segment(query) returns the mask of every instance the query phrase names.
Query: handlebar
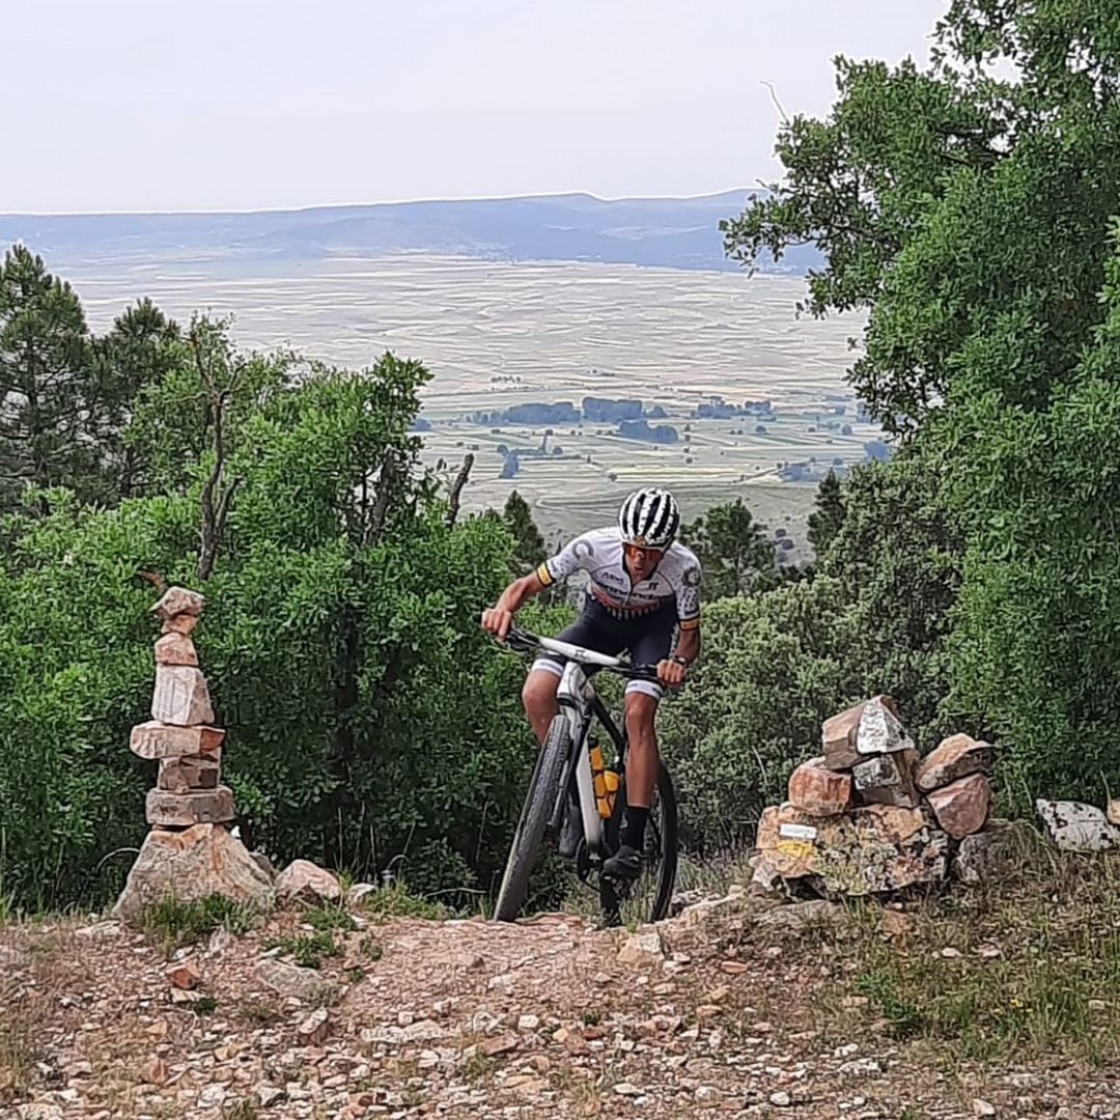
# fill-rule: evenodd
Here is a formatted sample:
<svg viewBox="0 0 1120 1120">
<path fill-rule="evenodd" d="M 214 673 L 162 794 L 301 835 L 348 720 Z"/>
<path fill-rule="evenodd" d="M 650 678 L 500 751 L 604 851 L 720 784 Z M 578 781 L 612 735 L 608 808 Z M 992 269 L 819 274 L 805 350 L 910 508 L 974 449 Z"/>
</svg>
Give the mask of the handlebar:
<svg viewBox="0 0 1120 1120">
<path fill-rule="evenodd" d="M 631 680 L 658 682 L 656 666 L 633 666 L 628 661 L 556 639 L 537 635 L 515 626 L 507 632 L 505 643 L 509 648 L 518 652 L 529 652 L 539 648 L 577 662 L 591 665 Z"/>
</svg>

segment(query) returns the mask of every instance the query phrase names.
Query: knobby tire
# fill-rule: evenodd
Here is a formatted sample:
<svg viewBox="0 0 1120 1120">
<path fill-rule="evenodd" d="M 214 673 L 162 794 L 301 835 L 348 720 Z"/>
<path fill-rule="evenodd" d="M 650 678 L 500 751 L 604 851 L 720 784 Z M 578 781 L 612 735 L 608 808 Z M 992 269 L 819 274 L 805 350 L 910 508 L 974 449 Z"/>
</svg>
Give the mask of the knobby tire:
<svg viewBox="0 0 1120 1120">
<path fill-rule="evenodd" d="M 539 750 L 517 829 L 513 839 L 495 909 L 494 917 L 496 921 L 512 922 L 516 919 L 527 897 L 530 876 L 550 817 L 556 802 L 562 769 L 570 748 L 570 728 L 561 712 L 554 717 L 543 745 Z"/>
</svg>

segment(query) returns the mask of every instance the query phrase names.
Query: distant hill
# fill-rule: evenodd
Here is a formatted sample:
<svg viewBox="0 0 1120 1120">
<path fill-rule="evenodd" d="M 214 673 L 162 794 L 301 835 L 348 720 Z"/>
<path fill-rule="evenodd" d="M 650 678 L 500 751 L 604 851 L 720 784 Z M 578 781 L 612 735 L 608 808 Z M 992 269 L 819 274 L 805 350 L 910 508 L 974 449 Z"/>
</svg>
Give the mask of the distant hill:
<svg viewBox="0 0 1120 1120">
<path fill-rule="evenodd" d="M 452 254 L 492 260 L 586 261 L 709 270 L 738 270 L 725 256 L 718 221 L 741 214 L 750 192 L 743 190 L 701 197 L 603 200 L 584 194 L 478 200 L 409 202 L 265 212 L 71 215 L 0 215 L 0 246 L 22 241 L 57 269 L 60 264 L 131 262 L 143 260 L 304 262 L 333 258 L 377 256 L 400 253 Z M 822 262 L 813 248 L 794 249 L 776 268 L 768 258 L 762 270 L 801 274 Z"/>
</svg>

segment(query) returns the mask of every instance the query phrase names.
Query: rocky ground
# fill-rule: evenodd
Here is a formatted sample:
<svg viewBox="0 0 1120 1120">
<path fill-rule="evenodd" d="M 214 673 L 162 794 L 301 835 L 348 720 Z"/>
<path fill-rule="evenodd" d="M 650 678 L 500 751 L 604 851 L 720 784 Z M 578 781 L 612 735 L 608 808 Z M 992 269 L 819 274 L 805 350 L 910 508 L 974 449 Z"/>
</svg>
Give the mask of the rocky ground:
<svg viewBox="0 0 1120 1120">
<path fill-rule="evenodd" d="M 849 936 L 850 914 L 824 902 L 783 904 L 735 891 L 731 897 L 695 906 L 656 928 L 603 932 L 574 916 L 552 915 L 509 927 L 486 922 L 378 918 L 359 908 L 287 908 L 239 935 L 219 928 L 180 948 L 113 922 L 51 921 L 0 928 L 0 1115 L 24 1120 L 200 1117 L 206 1120 L 441 1116 L 452 1117 L 849 1117 L 858 1120 L 946 1120 L 978 1116 L 1109 1120 L 1120 1115 L 1120 1069 L 1031 1053 L 965 1061 L 959 1048 L 925 1036 L 904 1039 L 854 982 L 858 937 L 888 941 L 914 919 L 894 910 Z M 942 954 L 977 956 L 968 945 Z"/>
</svg>

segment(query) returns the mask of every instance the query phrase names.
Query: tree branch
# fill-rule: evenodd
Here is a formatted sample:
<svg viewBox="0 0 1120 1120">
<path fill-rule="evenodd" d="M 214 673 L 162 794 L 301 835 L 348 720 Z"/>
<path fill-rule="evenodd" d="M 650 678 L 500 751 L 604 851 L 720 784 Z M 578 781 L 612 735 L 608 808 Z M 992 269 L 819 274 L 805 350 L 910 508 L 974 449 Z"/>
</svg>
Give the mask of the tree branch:
<svg viewBox="0 0 1120 1120">
<path fill-rule="evenodd" d="M 446 518 L 446 523 L 449 528 L 454 526 L 459 513 L 462 491 L 468 480 L 474 461 L 474 453 L 467 453 L 449 494 L 449 506 Z"/>
</svg>

